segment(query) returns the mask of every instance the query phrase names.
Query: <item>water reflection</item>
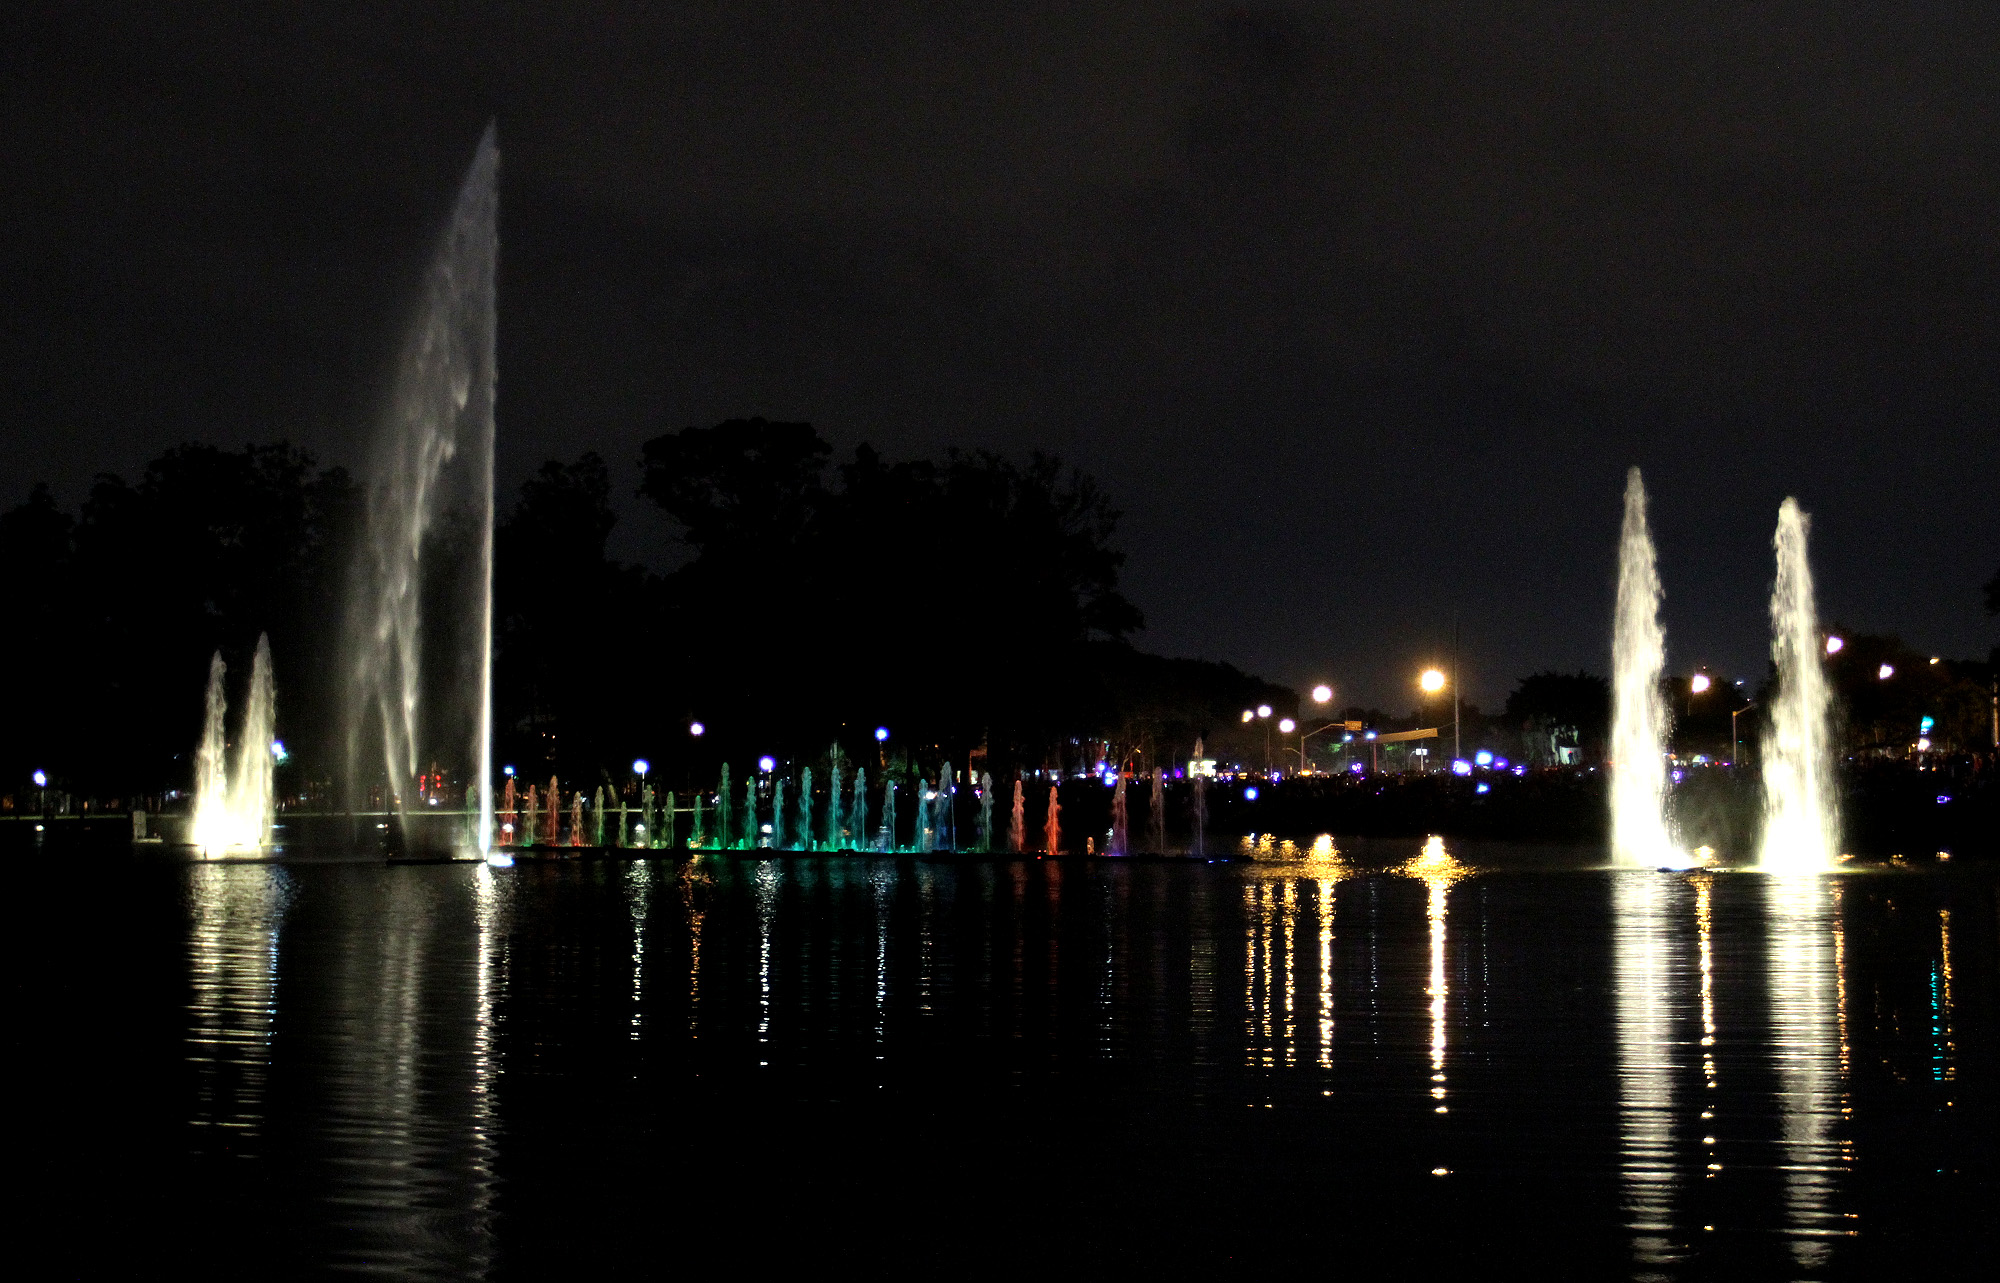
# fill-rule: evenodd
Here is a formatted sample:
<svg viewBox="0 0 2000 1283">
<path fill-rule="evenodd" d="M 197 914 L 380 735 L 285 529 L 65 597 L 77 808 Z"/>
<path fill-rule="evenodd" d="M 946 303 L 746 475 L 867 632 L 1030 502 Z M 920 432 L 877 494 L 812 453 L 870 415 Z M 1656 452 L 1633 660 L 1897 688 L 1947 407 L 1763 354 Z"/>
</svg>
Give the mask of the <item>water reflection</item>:
<svg viewBox="0 0 2000 1283">
<path fill-rule="evenodd" d="M 188 1007 L 187 1059 L 195 1069 L 195 1103 L 188 1122 L 197 1129 L 207 1129 L 195 1139 L 198 1152 L 212 1151 L 258 1157 L 272 1062 L 272 1041 L 276 1018 L 280 931 L 290 896 L 291 878 L 281 867 L 255 864 L 199 863 L 188 870 L 190 996 Z"/>
<path fill-rule="evenodd" d="M 1776 1071 L 1784 1213 L 1783 1226 L 1794 1262 L 1803 1268 L 1823 1268 L 1831 1258 L 1830 1239 L 1852 1233 L 1833 1205 L 1847 1153 L 1834 1134 L 1842 1109 L 1837 1009 L 1842 977 L 1836 966 L 1835 943 L 1837 881 L 1823 876 L 1780 874 L 1768 878 L 1767 908 L 1771 1018 L 1770 1046 Z"/>
<path fill-rule="evenodd" d="M 1613 959 L 1620 1123 L 1619 1163 L 1621 1203 L 1635 1261 L 1649 1267 L 1678 1261 L 1685 1252 L 1676 1237 L 1675 1207 L 1679 1181 L 1676 1147 L 1677 1010 L 1686 991 L 1685 960 L 1681 950 L 1686 917 L 1687 883 L 1649 870 L 1613 874 Z M 1714 1016 L 1708 887 L 1705 879 L 1697 888 L 1696 919 L 1699 927 L 1705 1074 L 1712 1085 L 1714 1072 Z"/>
<path fill-rule="evenodd" d="M 1446 965 L 1448 895 L 1451 886 L 1471 872 L 1446 850 L 1442 837 L 1429 837 L 1422 851 L 1401 867 L 1400 872 L 1423 882 L 1428 893 L 1426 911 L 1430 945 L 1428 979 L 1425 992 L 1428 999 L 1431 1025 L 1430 1044 L 1430 1094 L 1435 1114 L 1447 1114 L 1447 1000 L 1449 992 Z"/>
<path fill-rule="evenodd" d="M 1828 1273 L 1858 1205 L 1850 1137 L 1855 1045 L 1867 1075 L 1913 1082 L 1973 1116 L 1979 1013 L 1990 1010 L 1990 929 L 1982 912 L 1897 899 L 1912 882 L 1702 872 L 1506 872 L 1438 840 L 1258 845 L 1256 863 L 1231 865 L 1024 861 L 995 865 L 835 859 L 524 863 L 515 870 L 208 865 L 187 869 L 189 1107 L 207 1151 L 251 1154 L 306 1206 L 315 1259 L 346 1269 L 424 1276 L 482 1274 L 501 1262 L 496 1166 L 506 1145 L 512 1225 L 532 1202 L 546 1227 L 597 1198 L 600 1160 L 640 1183 L 692 1172 L 753 1125 L 774 1169 L 834 1161 L 818 1151 L 786 1150 L 791 1129 L 877 1101 L 841 1144 L 892 1145 L 906 1107 L 948 1121 L 961 1102 L 1037 1120 L 1085 1102 L 1096 1146 L 1166 1130 L 1144 1154 L 1164 1185 L 1199 1186 L 1214 1155 L 1235 1175 L 1281 1161 L 1288 1185 L 1354 1189 L 1437 1173 L 1489 1195 L 1542 1180 L 1609 1273 L 1621 1263 L 1640 1276 Z M 798 1105 L 768 1125 L 725 1107 L 746 1084 L 759 1097 Z M 1885 921 L 1917 942 L 1895 981 L 1880 978 Z M 1079 1164 L 1070 1128 L 1049 1125 L 1051 1163 Z M 963 1147 L 966 1129 L 946 1121 L 928 1144 Z M 628 1196 L 690 1198 L 690 1183 Z M 1250 1106 L 1261 1132 L 1232 1131 Z"/>
</svg>

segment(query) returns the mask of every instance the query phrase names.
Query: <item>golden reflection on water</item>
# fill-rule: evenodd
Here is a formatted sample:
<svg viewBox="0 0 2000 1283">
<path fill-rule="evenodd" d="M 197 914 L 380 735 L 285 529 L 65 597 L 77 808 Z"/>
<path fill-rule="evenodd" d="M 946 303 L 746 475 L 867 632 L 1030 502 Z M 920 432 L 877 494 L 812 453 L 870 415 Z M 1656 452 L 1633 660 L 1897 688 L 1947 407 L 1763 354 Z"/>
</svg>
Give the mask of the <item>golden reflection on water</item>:
<svg viewBox="0 0 2000 1283">
<path fill-rule="evenodd" d="M 1313 983 L 1311 972 L 1301 977 L 1303 941 L 1312 938 L 1317 946 L 1316 1017 L 1307 1017 L 1317 1034 L 1316 1047 L 1306 1054 L 1323 1070 L 1333 1067 L 1335 884 L 1356 872 L 1345 863 L 1331 836 L 1323 834 L 1306 846 L 1265 835 L 1243 838 L 1241 849 L 1256 861 L 1240 867 L 1244 913 L 1243 949 L 1244 1029 L 1243 1064 L 1255 1068 L 1293 1067 L 1299 1062 L 1300 983 Z M 1197 967 L 1196 1015 L 1205 1014 L 1207 994 L 1198 986 L 1203 972 Z"/>
<path fill-rule="evenodd" d="M 1423 882 L 1428 892 L 1427 912 L 1430 940 L 1429 971 L 1426 991 L 1431 1021 L 1430 1056 L 1430 1096 L 1435 1102 L 1434 1113 L 1448 1113 L 1446 1064 L 1448 987 L 1446 961 L 1448 897 L 1451 885 L 1473 872 L 1448 852 L 1441 836 L 1429 836 L 1421 852 L 1399 867 L 1398 872 Z"/>
</svg>

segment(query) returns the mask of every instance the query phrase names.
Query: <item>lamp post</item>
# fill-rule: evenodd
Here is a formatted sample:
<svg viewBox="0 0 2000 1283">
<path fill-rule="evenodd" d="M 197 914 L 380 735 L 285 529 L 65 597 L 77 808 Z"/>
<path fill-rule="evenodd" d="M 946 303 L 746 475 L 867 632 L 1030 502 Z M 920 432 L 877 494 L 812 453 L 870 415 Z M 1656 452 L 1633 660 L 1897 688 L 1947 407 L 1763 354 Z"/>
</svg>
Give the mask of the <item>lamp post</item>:
<svg viewBox="0 0 2000 1283">
<path fill-rule="evenodd" d="M 1741 713 L 1757 707 L 1756 703 L 1752 702 L 1741 708 L 1731 712 L 1732 738 L 1732 767 L 1740 766 L 1740 736 L 1738 732 L 1737 718 Z"/>
<path fill-rule="evenodd" d="M 1436 694 L 1446 686 L 1447 680 L 1445 673 L 1435 668 L 1425 670 L 1420 676 L 1419 681 L 1420 690 L 1428 695 Z M 1454 762 L 1458 757 L 1458 726 L 1456 704 L 1456 688 L 1453 682 L 1454 704 Z"/>
</svg>

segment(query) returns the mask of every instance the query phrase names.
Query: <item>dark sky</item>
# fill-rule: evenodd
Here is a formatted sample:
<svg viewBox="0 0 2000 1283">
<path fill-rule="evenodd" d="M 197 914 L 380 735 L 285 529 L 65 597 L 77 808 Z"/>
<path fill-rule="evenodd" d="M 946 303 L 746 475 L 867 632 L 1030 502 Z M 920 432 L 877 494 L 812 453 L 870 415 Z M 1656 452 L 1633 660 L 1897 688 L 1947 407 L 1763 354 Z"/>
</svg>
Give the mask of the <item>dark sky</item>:
<svg viewBox="0 0 2000 1283">
<path fill-rule="evenodd" d="M 1281 681 L 1333 680 L 1348 698 L 1408 707 L 1413 676 L 1461 623 L 1468 695 L 1495 705 L 1518 675 L 1544 667 L 1605 669 L 1618 501 L 1626 465 L 1647 470 L 1667 591 L 1670 660 L 1762 675 L 1772 524 L 1787 493 L 1811 510 L 1825 613 L 1950 655 L 1983 655 L 1996 636 L 1978 588 L 2000 565 L 2000 12 L 1985 4 L 1361 3 L 1247 9 L 1171 3 L 913 3 L 97 5 L 12 5 L 0 23 L 0 435 L 8 503 L 43 476 L 74 502 L 96 469 L 127 471 L 173 441 L 293 438 L 333 461 L 356 462 L 423 259 L 487 117 L 498 117 L 502 150 L 501 479 L 510 486 L 543 458 L 595 449 L 628 468 L 648 435 L 746 414 L 810 420 L 843 449 L 864 438 L 896 457 L 960 446 L 1057 452 L 1099 476 L 1124 511 L 1129 593 L 1147 614 L 1149 649 L 1229 660 Z M 632 499 L 617 537 L 622 553 L 665 565 L 675 548 L 663 520 Z M 879 568 L 891 601 L 908 568 L 902 557 Z"/>
</svg>

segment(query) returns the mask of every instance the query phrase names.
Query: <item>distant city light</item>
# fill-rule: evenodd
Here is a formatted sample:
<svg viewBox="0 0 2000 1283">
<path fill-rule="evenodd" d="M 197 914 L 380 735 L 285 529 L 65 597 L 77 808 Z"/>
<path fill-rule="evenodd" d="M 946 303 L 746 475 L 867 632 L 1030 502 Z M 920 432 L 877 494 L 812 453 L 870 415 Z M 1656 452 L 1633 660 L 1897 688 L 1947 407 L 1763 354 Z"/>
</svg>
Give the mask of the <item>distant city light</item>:
<svg viewBox="0 0 2000 1283">
<path fill-rule="evenodd" d="M 874 737 L 877 742 L 884 742 L 889 736 L 889 731 L 887 727 L 883 726 L 878 726 L 874 732 Z"/>
<path fill-rule="evenodd" d="M 1377 732 L 1373 730 L 1369 730 L 1364 733 L 1364 739 L 1371 741 L 1377 739 Z"/>
<path fill-rule="evenodd" d="M 1292 732 L 1296 729 L 1296 724 L 1294 720 L 1290 718 L 1285 718 L 1280 720 L 1278 726 L 1279 732 L 1288 734 Z"/>
<path fill-rule="evenodd" d="M 1484 767 L 1491 766 L 1494 760 L 1492 752 L 1485 750 L 1480 750 L 1475 753 L 1473 761 L 1479 766 Z"/>
<path fill-rule="evenodd" d="M 32 773 L 32 780 L 37 787 L 45 787 L 47 783 L 47 777 L 45 771 L 38 769 Z"/>
<path fill-rule="evenodd" d="M 1703 693 L 1710 689 L 1711 683 L 1710 677 L 1704 673 L 1696 673 L 1690 681 L 1690 688 L 1692 693 L 1697 694 Z"/>
<path fill-rule="evenodd" d="M 772 825 L 768 824 L 762 824 L 760 827 L 760 831 L 764 834 L 768 834 L 772 833 L 773 829 Z"/>
<path fill-rule="evenodd" d="M 650 764 L 646 759 L 641 758 L 634 761 L 632 766 L 633 772 L 643 777 L 649 772 Z"/>
<path fill-rule="evenodd" d="M 1492 764 L 1495 769 L 1504 770 L 1510 765 L 1506 758 L 1496 756 L 1493 761 Z"/>
<path fill-rule="evenodd" d="M 1322 684 L 1312 688 L 1311 697 L 1315 703 L 1324 704 L 1331 700 L 1333 693 L 1331 686 Z"/>
<path fill-rule="evenodd" d="M 1518 765 L 1513 768 L 1513 772 L 1517 777 L 1524 776 L 1527 768 L 1521 765 Z"/>
<path fill-rule="evenodd" d="M 1931 750 L 1931 742 L 1929 738 L 1920 736 L 1916 744 L 1918 751 L 1922 752 Z"/>
<path fill-rule="evenodd" d="M 1242 712 L 1241 719 L 1242 723 L 1249 723 L 1254 719 L 1255 715 L 1253 710 L 1246 709 Z"/>
<path fill-rule="evenodd" d="M 1882 680 L 1886 680 L 1893 676 L 1895 671 L 1893 665 L 1886 663 L 1882 663 L 1878 669 L 1878 679 Z"/>
<path fill-rule="evenodd" d="M 1933 716 L 1926 715 L 1921 718 L 1920 725 L 1920 734 L 1928 734 L 1934 727 L 1935 724 Z"/>
<path fill-rule="evenodd" d="M 1455 759 L 1452 764 L 1453 773 L 1460 776 L 1465 776 L 1471 774 L 1472 768 L 1471 763 L 1463 759 Z"/>
<path fill-rule="evenodd" d="M 1350 772 L 1357 774 L 1363 774 L 1365 769 L 1362 763 L 1358 762 L 1353 762 L 1349 768 Z"/>
<path fill-rule="evenodd" d="M 1844 639 L 1835 635 L 1830 635 L 1826 638 L 1825 645 L 1826 654 L 1831 655 L 1836 654 L 1844 648 Z"/>
<path fill-rule="evenodd" d="M 1937 795 L 1936 799 L 1936 803 L 1940 805 L 1951 803 L 1952 797 L 1949 795 Z"/>
<path fill-rule="evenodd" d="M 689 726 L 689 732 L 692 736 L 699 737 L 705 734 L 705 725 L 699 721 L 692 721 Z"/>
<path fill-rule="evenodd" d="M 1936 665 L 1940 663 L 1942 657 L 1934 656 L 1927 661 L 1932 665 Z"/>
<path fill-rule="evenodd" d="M 1259 795 L 1259 790 L 1254 786 L 1246 787 L 1243 794 L 1246 801 L 1256 801 Z"/>
<path fill-rule="evenodd" d="M 760 772 L 767 773 L 774 771 L 776 763 L 773 757 L 767 755 L 758 758 L 758 765 Z"/>
<path fill-rule="evenodd" d="M 1272 707 L 1267 704 L 1260 704 L 1255 711 L 1258 718 L 1269 718 L 1273 712 Z"/>
<path fill-rule="evenodd" d="M 1676 768 L 1671 773 L 1671 778 L 1674 783 L 1680 783 L 1683 778 L 1683 770 Z"/>
<path fill-rule="evenodd" d="M 1420 680 L 1420 688 L 1427 693 L 1436 693 L 1442 690 L 1446 682 L 1445 675 L 1438 669 L 1429 669 L 1422 673 Z"/>
<path fill-rule="evenodd" d="M 1490 791 L 1490 784 L 1483 781 L 1477 784 L 1475 791 L 1480 794 L 1484 794 Z"/>
</svg>

